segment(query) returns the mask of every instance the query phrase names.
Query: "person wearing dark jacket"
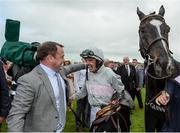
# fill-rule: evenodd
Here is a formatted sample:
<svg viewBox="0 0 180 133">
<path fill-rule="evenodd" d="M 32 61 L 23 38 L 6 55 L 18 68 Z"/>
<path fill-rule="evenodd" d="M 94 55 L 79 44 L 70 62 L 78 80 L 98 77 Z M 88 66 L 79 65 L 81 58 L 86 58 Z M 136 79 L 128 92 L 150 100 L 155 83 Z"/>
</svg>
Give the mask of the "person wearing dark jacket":
<svg viewBox="0 0 180 133">
<path fill-rule="evenodd" d="M 134 65 L 136 72 L 136 81 L 138 86 L 137 87 L 135 91 L 135 95 L 137 98 L 139 106 L 139 108 L 143 108 L 143 105 L 141 93 L 141 89 L 143 88 L 143 84 L 144 70 L 142 66 L 138 63 L 137 59 L 133 59 L 132 61 L 132 65 Z"/>
<path fill-rule="evenodd" d="M 7 82 L 5 76 L 4 70 L 3 67 L 3 63 L 1 59 L 0 60 L 0 128 L 3 121 L 4 121 L 9 112 L 10 106 L 10 99 L 8 91 L 8 87 Z"/>
<path fill-rule="evenodd" d="M 136 72 L 135 67 L 133 65 L 129 64 L 129 57 L 124 57 L 123 60 L 123 66 L 122 64 L 119 68 L 118 66 L 116 73 L 121 76 L 122 83 L 124 84 L 125 88 L 125 90 L 127 90 L 131 96 L 134 101 L 135 96 L 135 92 L 137 87 Z"/>
<path fill-rule="evenodd" d="M 168 116 L 166 121 L 162 129 L 163 132 L 180 132 L 180 113 L 179 115 L 180 109 L 180 75 L 174 79 L 170 79 L 167 84 L 167 88 L 163 91 L 162 92 L 160 96 L 156 98 L 156 102 L 158 105 L 162 104 L 160 105 L 168 106 Z"/>
</svg>

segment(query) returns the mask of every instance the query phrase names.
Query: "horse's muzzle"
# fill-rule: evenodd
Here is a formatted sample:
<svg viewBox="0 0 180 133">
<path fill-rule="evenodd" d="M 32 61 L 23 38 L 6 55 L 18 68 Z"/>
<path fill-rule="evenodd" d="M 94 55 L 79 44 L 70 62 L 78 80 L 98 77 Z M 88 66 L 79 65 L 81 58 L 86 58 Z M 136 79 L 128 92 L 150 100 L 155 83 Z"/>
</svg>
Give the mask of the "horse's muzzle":
<svg viewBox="0 0 180 133">
<path fill-rule="evenodd" d="M 155 74 L 159 77 L 169 76 L 173 74 L 174 68 L 174 66 L 171 58 L 167 59 L 164 58 L 160 58 L 154 61 L 154 66 Z"/>
</svg>

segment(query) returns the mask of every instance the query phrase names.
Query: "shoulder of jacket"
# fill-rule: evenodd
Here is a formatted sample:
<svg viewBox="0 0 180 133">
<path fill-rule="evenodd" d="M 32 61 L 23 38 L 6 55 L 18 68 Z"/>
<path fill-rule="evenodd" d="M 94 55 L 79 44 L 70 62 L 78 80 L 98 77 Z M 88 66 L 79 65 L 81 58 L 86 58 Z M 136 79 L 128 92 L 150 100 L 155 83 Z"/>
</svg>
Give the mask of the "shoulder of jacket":
<svg viewBox="0 0 180 133">
<path fill-rule="evenodd" d="M 176 82 L 179 86 L 180 84 L 180 75 L 178 75 L 178 76 L 171 80 L 169 81 L 173 81 Z"/>
</svg>

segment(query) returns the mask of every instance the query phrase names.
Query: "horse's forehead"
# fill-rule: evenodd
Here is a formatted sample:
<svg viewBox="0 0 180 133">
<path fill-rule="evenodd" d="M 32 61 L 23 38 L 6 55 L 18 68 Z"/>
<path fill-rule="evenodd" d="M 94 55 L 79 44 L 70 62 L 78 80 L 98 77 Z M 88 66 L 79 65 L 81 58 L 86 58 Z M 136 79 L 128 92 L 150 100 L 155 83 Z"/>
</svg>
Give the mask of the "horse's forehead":
<svg viewBox="0 0 180 133">
<path fill-rule="evenodd" d="M 163 23 L 159 20 L 157 19 L 153 19 L 150 21 L 150 25 L 151 24 L 154 26 L 158 26 L 158 27 Z"/>
</svg>

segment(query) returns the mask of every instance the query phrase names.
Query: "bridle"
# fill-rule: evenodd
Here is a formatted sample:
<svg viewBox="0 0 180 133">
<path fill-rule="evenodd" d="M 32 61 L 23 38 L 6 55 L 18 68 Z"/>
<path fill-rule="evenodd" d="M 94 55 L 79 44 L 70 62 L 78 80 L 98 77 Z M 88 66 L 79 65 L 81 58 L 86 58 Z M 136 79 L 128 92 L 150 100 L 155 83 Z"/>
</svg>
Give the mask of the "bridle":
<svg viewBox="0 0 180 133">
<path fill-rule="evenodd" d="M 139 50 L 142 54 L 143 58 L 144 58 L 146 63 L 145 67 L 145 71 L 147 74 L 148 75 L 152 78 L 157 79 L 165 79 L 171 76 L 172 75 L 168 75 L 161 77 L 154 76 L 148 72 L 149 66 L 154 63 L 154 61 L 149 54 L 149 51 L 152 46 L 152 45 L 157 44 L 155 43 L 162 40 L 165 41 L 167 46 L 168 46 L 168 51 L 171 55 L 172 53 L 169 48 L 169 44 L 168 40 L 164 37 L 157 37 L 149 43 L 147 41 L 147 45 L 143 47 L 141 45 Z M 160 15 L 156 14 L 151 14 L 146 16 L 140 20 L 141 22 L 140 21 L 139 31 L 139 35 L 142 42 L 143 39 L 142 34 L 140 32 L 141 26 L 146 20 L 154 18 L 158 19 L 163 22 L 165 22 L 164 18 Z"/>
</svg>

